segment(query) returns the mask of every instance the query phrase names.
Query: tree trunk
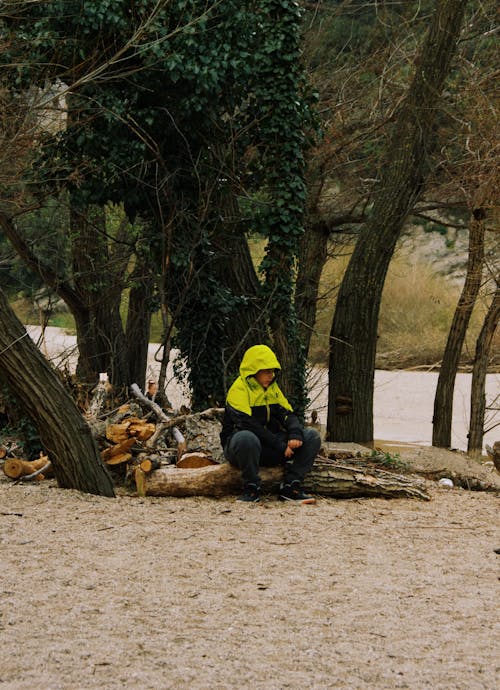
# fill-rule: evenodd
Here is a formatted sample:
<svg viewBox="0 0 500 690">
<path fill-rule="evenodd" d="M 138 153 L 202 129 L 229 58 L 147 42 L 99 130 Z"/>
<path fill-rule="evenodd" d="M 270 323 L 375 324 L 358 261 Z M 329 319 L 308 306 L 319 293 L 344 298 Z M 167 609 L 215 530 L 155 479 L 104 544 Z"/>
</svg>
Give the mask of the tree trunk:
<svg viewBox="0 0 500 690">
<path fill-rule="evenodd" d="M 295 299 L 295 307 L 297 316 L 300 339 L 305 351 L 306 359 L 309 352 L 310 343 L 316 320 L 319 286 L 322 271 L 326 260 L 329 234 L 329 227 L 324 223 L 317 222 L 306 226 L 305 232 L 301 242 L 299 265 L 296 284 Z"/>
<path fill-rule="evenodd" d="M 141 389 L 145 389 L 145 384 L 151 326 L 152 310 L 151 303 L 154 286 L 154 277 L 147 266 L 137 258 L 137 263 L 131 278 L 126 326 L 127 359 L 128 367 L 128 381 L 137 383 Z"/>
<path fill-rule="evenodd" d="M 309 213 L 315 218 L 317 211 L 307 211 L 309 216 L 301 243 L 295 292 L 295 305 L 301 342 L 304 347 L 306 359 L 308 359 L 311 338 L 315 327 L 319 296 L 320 279 L 327 258 L 330 238 L 337 233 L 342 233 L 343 226 L 354 224 L 358 225 L 366 221 L 363 214 L 356 214 L 349 212 L 337 214 L 325 220 L 311 220 Z"/>
<path fill-rule="evenodd" d="M 477 339 L 471 386 L 471 399 L 470 422 L 468 444 L 468 452 L 481 452 L 483 440 L 486 402 L 485 397 L 485 383 L 488 366 L 489 353 L 500 318 L 500 287 L 497 282 L 496 291 L 486 316 L 480 333 Z"/>
<path fill-rule="evenodd" d="M 451 444 L 453 404 L 455 381 L 463 345 L 471 315 L 480 289 L 484 256 L 484 221 L 472 219 L 470 225 L 468 262 L 465 283 L 454 314 L 443 357 L 436 389 L 434 404 L 432 445 L 449 448 Z"/>
<path fill-rule="evenodd" d="M 44 448 L 51 461 L 58 484 L 63 488 L 70 488 L 89 493 L 112 497 L 114 493 L 112 482 L 101 461 L 98 449 L 90 430 L 72 399 L 63 387 L 55 373 L 31 340 L 26 331 L 13 312 L 4 294 L 0 289 L 0 370 L 13 394 L 18 398 L 27 417 L 31 419 L 37 428 Z"/>
<path fill-rule="evenodd" d="M 70 275 L 73 271 L 74 284 L 57 273 L 52 266 L 44 264 L 26 243 L 13 220 L 0 212 L 0 224 L 10 242 L 27 267 L 38 275 L 42 281 L 65 301 L 75 320 L 79 357 L 77 367 L 78 376 L 83 380 L 91 383 L 97 381 L 99 373 L 106 371 L 115 385 L 119 386 L 128 384 L 125 338 L 119 312 L 124 273 L 130 254 L 130 247 L 124 242 L 117 242 L 121 249 L 125 246 L 125 254 L 121 251 L 114 252 L 111 260 L 107 245 L 103 239 L 105 235 L 103 226 L 104 218 L 102 209 L 94 209 L 87 219 L 84 212 L 71 211 L 71 235 L 75 241 L 71 248 L 73 263 L 72 269 L 67 270 Z"/>
<path fill-rule="evenodd" d="M 239 218 L 235 194 L 225 200 L 225 209 L 226 221 L 214 234 L 213 243 L 217 253 L 216 270 L 220 282 L 228 288 L 233 295 L 243 298 L 244 300 L 231 320 L 231 328 L 227 330 L 225 348 L 223 355 L 224 368 L 223 375 L 224 379 L 223 388 L 227 391 L 238 371 L 243 354 L 250 346 L 267 341 L 266 322 L 261 303 L 260 292 L 260 284 L 255 270 L 245 234 L 238 222 Z"/>
<path fill-rule="evenodd" d="M 105 229 L 104 209 L 98 207 L 78 208 L 72 205 L 70 212 L 71 248 L 75 289 L 81 300 L 82 309 L 75 315 L 77 326 L 77 339 L 79 354 L 77 373 L 80 379 L 90 382 L 95 382 L 100 372 L 107 372 L 113 385 L 118 387 L 130 384 L 127 363 L 127 351 L 124 331 L 120 314 L 120 308 L 123 280 L 123 258 L 115 265 L 109 252 Z"/>
<path fill-rule="evenodd" d="M 363 496 L 376 496 L 386 498 L 412 497 L 429 500 L 421 481 L 415 480 L 381 470 L 371 469 L 369 473 L 358 467 L 341 464 L 318 458 L 304 484 L 307 491 L 311 491 L 326 497 L 345 498 L 353 498 Z M 241 491 L 241 472 L 227 463 L 217 465 L 186 470 L 170 467 L 158 469 L 147 475 L 140 475 L 140 490 L 147 495 L 162 496 L 197 496 L 220 497 Z M 283 478 L 283 467 L 261 468 L 262 483 L 264 491 L 273 489 Z"/>
<path fill-rule="evenodd" d="M 433 127 L 443 84 L 448 73 L 459 35 L 466 4 L 463 0 L 441 0 L 438 4 L 430 29 L 415 64 L 415 74 L 405 100 L 396 114 L 392 136 L 382 160 L 372 213 L 357 242 L 340 288 L 331 329 L 329 367 L 329 391 L 327 433 L 329 440 L 365 442 L 373 440 L 373 399 L 375 360 L 379 309 L 387 270 L 404 223 L 421 191 L 425 176 L 425 164 L 432 146 Z"/>
</svg>

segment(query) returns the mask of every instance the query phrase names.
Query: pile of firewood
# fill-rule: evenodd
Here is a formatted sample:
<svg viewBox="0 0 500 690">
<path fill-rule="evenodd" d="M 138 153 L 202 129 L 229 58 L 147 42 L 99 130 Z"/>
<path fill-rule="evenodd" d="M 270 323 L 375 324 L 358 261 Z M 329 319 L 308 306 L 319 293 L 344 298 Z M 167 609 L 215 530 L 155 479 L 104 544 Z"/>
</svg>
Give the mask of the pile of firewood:
<svg viewBox="0 0 500 690">
<path fill-rule="evenodd" d="M 144 493 L 146 479 L 149 474 L 163 467 L 190 468 L 199 468 L 218 464 L 219 458 L 215 458 L 212 449 L 200 447 L 194 440 L 193 433 L 186 433 L 186 422 L 196 420 L 196 427 L 209 420 L 212 425 L 218 425 L 222 411 L 216 408 L 192 415 L 187 411 L 178 415 L 168 415 L 149 395 L 144 395 L 135 383 L 130 387 L 135 399 L 104 416 L 99 414 L 100 408 L 104 403 L 106 397 L 102 393 L 103 388 L 107 390 L 107 384 L 99 384 L 89 407 L 87 418 L 101 451 L 101 458 L 117 481 L 121 478 L 126 483 L 134 482 L 139 493 Z M 96 405 L 95 400 L 101 401 Z"/>
</svg>

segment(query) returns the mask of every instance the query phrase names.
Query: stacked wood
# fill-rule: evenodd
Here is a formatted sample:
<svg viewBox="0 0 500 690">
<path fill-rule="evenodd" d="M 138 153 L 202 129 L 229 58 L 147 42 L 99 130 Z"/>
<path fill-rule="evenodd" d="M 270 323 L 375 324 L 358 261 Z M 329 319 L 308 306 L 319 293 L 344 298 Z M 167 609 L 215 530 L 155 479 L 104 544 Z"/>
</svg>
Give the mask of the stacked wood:
<svg viewBox="0 0 500 690">
<path fill-rule="evenodd" d="M 159 435 L 168 428 L 170 428 L 178 447 L 178 458 L 187 450 L 186 440 L 178 427 L 173 424 L 171 419 L 154 400 L 147 397 L 143 394 L 137 384 L 131 384 L 131 391 L 140 402 L 152 410 L 160 421 L 161 423 L 155 432 L 150 444 L 153 445 L 153 438 L 155 442 Z"/>
<path fill-rule="evenodd" d="M 114 444 L 110 447 L 106 447 L 101 453 L 102 460 L 108 465 L 117 465 L 130 462 L 133 457 L 131 450 L 132 446 L 138 442 L 143 442 L 150 438 L 154 433 L 156 428 L 154 424 L 135 416 L 130 416 L 117 423 L 111 423 L 106 426 L 105 436 L 107 440 Z"/>
<path fill-rule="evenodd" d="M 137 417 L 131 416 L 116 424 L 109 424 L 106 428 L 105 437 L 114 443 L 121 443 L 131 438 L 141 441 L 145 441 L 153 435 L 156 429 L 155 425 Z"/>
<path fill-rule="evenodd" d="M 114 445 L 114 446 L 104 449 L 101 453 L 101 457 L 104 462 L 109 465 L 117 465 L 125 462 L 129 462 L 132 458 L 132 454 L 129 450 L 137 440 L 133 437 L 130 438 L 127 438 L 121 442 Z"/>
</svg>

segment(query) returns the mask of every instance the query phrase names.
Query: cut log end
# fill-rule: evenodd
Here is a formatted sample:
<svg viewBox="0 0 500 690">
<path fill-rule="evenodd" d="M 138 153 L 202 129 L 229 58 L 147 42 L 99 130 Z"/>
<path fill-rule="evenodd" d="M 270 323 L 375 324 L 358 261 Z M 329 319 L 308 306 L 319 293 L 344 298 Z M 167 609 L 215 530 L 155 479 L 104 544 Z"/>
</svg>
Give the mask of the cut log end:
<svg viewBox="0 0 500 690">
<path fill-rule="evenodd" d="M 5 475 L 12 479 L 18 479 L 22 477 L 31 475 L 43 468 L 45 471 L 45 475 L 49 473 L 50 467 L 49 458 L 45 455 L 43 455 L 32 461 L 28 461 L 18 458 L 9 458 L 4 462 L 3 469 Z"/>
<path fill-rule="evenodd" d="M 185 469 L 189 469 L 205 467 L 218 464 L 210 456 L 205 453 L 201 452 L 189 452 L 183 454 L 178 460 L 176 464 L 177 468 Z"/>
</svg>

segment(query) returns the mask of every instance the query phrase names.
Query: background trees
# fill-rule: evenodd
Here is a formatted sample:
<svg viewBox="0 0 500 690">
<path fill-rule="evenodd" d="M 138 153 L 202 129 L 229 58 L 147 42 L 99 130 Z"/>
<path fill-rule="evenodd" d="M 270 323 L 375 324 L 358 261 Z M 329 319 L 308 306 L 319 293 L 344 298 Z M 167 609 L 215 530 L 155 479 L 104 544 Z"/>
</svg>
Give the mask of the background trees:
<svg viewBox="0 0 500 690">
<path fill-rule="evenodd" d="M 270 324 L 275 344 L 290 374 L 302 370 L 291 300 L 294 258 L 297 254 L 305 192 L 301 172 L 308 114 L 307 104 L 301 96 L 302 72 L 298 59 L 300 12 L 295 2 L 264 0 L 239 4 L 228 0 L 221 3 L 114 2 L 112 9 L 99 2 L 59 3 L 23 5 L 3 19 L 12 36 L 22 35 L 27 43 L 11 42 L 9 58 L 21 67 L 11 74 L 10 89 L 60 81 L 64 86 L 67 119 L 57 132 L 45 131 L 34 150 L 40 170 L 29 191 L 39 194 L 65 194 L 69 217 L 70 264 L 64 267 L 72 287 L 57 273 L 50 282 L 74 312 L 78 333 L 81 375 L 94 376 L 98 370 L 108 370 L 115 384 L 125 385 L 138 378 L 137 347 L 142 361 L 148 334 L 148 318 L 138 327 L 136 307 L 128 312 L 126 342 L 118 308 L 124 289 L 131 289 L 129 305 L 143 304 L 143 314 L 153 307 L 155 293 L 164 305 L 166 340 L 174 328 L 177 345 L 190 363 L 189 376 L 196 407 L 224 397 L 228 365 L 234 372 L 240 351 L 256 338 L 267 339 Z M 242 234 L 255 228 L 268 239 L 262 285 L 257 278 Z M 118 237 L 106 226 L 105 206 L 111 202 L 122 204 L 129 220 L 137 222 L 132 233 L 124 224 Z M 299 374 L 291 394 L 303 403 L 304 387 Z M 223 246 L 235 248 L 239 263 L 224 260 Z M 4 224 L 4 230 L 15 243 L 15 223 Z M 42 270 L 39 257 L 33 256 L 29 266 Z"/>
<path fill-rule="evenodd" d="M 244 349 L 257 341 L 273 344 L 282 360 L 290 397 L 301 411 L 305 408 L 304 366 L 315 327 L 320 279 L 327 256 L 341 249 L 352 256 L 348 271 L 330 290 L 331 311 L 337 305 L 330 338 L 330 435 L 343 440 L 370 440 L 372 435 L 372 393 L 379 304 L 394 245 L 409 214 L 444 228 L 448 222 L 466 225 L 477 209 L 485 213 L 486 261 L 494 193 L 495 147 L 493 130 L 485 113 L 492 111 L 494 3 L 421 2 L 413 3 L 305 2 L 305 12 L 292 0 L 189 2 L 51 0 L 47 2 L 9 2 L 1 11 L 3 49 L 0 91 L 2 151 L 0 163 L 1 210 L 2 245 L 11 268 L 14 252 L 33 273 L 32 288 L 45 286 L 65 301 L 75 318 L 80 356 L 77 376 L 91 383 L 105 370 L 118 388 L 144 381 L 151 315 L 159 311 L 163 319 L 161 383 L 173 341 L 185 359 L 195 407 L 221 402 Z M 451 72 L 449 67 L 462 12 L 467 12 L 467 22 Z M 258 266 L 250 250 L 248 237 L 260 237 L 264 260 Z M 438 104 L 443 78 L 448 74 L 446 93 Z M 449 413 L 448 401 L 437 403 L 438 412 Z M 449 347 L 454 363 L 461 345 Z M 431 45 L 422 43 L 428 31 L 435 37 Z"/>
<path fill-rule="evenodd" d="M 425 181 L 428 157 L 434 146 L 433 128 L 442 88 L 449 71 L 462 23 L 465 8 L 464 3 L 457 0 L 444 0 L 438 3 L 428 33 L 415 64 L 415 73 L 407 94 L 395 114 L 391 138 L 383 154 L 371 216 L 358 239 L 339 292 L 331 332 L 329 373 L 330 377 L 328 424 L 330 437 L 337 440 L 369 441 L 373 439 L 373 385 L 379 308 L 386 273 L 404 222 L 422 192 Z"/>
</svg>

